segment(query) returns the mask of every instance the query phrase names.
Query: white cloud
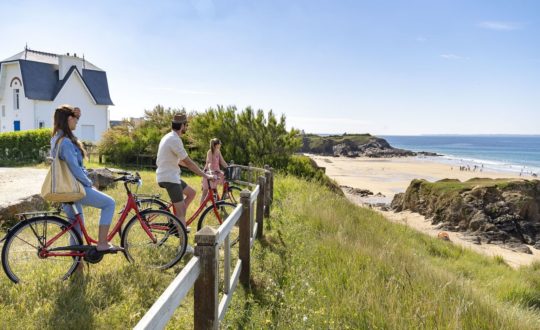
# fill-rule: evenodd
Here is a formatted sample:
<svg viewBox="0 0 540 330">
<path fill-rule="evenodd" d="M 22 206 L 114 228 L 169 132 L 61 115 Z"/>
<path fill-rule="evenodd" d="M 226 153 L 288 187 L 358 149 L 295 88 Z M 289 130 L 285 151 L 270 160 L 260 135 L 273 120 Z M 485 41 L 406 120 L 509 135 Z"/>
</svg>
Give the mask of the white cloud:
<svg viewBox="0 0 540 330">
<path fill-rule="evenodd" d="M 448 60 L 458 60 L 467 59 L 464 57 L 453 54 L 441 54 L 440 57 L 441 57 Z"/>
<path fill-rule="evenodd" d="M 486 21 L 478 23 L 480 24 L 477 25 L 482 28 L 487 29 L 499 31 L 506 31 L 517 30 L 522 28 L 522 24 L 518 23 L 511 22 L 493 21 Z"/>
<path fill-rule="evenodd" d="M 428 39 L 422 36 L 418 36 L 414 39 L 418 42 L 422 42 L 421 43 L 428 41 L 426 40 Z"/>
</svg>

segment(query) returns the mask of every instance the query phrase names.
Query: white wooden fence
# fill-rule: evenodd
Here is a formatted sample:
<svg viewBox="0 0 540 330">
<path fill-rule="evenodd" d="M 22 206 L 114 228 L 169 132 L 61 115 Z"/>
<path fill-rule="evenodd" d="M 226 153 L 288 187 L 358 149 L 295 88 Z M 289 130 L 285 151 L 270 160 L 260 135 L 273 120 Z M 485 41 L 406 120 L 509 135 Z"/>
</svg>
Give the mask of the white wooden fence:
<svg viewBox="0 0 540 330">
<path fill-rule="evenodd" d="M 195 234 L 195 254 L 178 275 L 169 285 L 135 327 L 135 329 L 163 329 L 190 290 L 194 287 L 194 329 L 218 329 L 220 322 L 225 316 L 235 290 L 239 281 L 244 287 L 249 288 L 251 256 L 250 252 L 255 240 L 263 236 L 263 217 L 269 217 L 270 207 L 273 197 L 273 173 L 271 168 L 266 165 L 264 169 L 234 165 L 240 168 L 265 173 L 257 178 L 257 184 L 249 182 L 241 182 L 253 188 L 251 192 L 245 189 L 241 192 L 240 203 L 224 222 L 216 229 L 207 226 Z M 231 246 L 229 240 L 230 232 L 239 223 L 238 259 L 231 274 Z M 223 250 L 223 287 L 221 300 L 219 298 L 218 284 L 219 279 L 218 270 L 219 252 L 220 246 Z"/>
</svg>

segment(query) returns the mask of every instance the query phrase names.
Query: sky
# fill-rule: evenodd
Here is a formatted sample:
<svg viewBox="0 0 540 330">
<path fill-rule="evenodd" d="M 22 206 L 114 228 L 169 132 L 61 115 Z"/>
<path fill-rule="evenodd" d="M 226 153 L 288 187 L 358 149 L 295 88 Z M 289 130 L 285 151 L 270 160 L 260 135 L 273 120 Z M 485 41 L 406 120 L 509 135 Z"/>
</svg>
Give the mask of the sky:
<svg viewBox="0 0 540 330">
<path fill-rule="evenodd" d="M 158 105 L 201 112 L 217 105 L 236 105 L 240 110 L 248 106 L 286 116 L 287 126 L 313 133 L 369 133 L 378 135 L 465 134 L 540 134 L 540 0 L 381 0 L 375 1 L 265 0 L 77 1 L 49 1 L 1 0 L 0 5 L 0 59 L 5 59 L 23 50 L 26 44 L 31 49 L 60 54 L 76 53 L 107 72 L 111 97 L 115 105 L 110 107 L 111 119 L 143 116 L 145 110 Z"/>
</svg>

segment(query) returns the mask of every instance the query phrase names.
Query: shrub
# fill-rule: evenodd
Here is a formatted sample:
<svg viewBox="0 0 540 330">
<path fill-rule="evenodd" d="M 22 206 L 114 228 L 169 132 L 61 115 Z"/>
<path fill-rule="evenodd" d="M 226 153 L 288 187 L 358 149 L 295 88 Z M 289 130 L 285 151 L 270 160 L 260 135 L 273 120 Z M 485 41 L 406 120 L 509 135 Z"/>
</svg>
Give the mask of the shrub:
<svg viewBox="0 0 540 330">
<path fill-rule="evenodd" d="M 45 129 L 41 129 L 21 131 L 16 132 L 0 133 L 0 166 L 18 165 L 35 163 L 39 163 L 46 157 L 50 147 L 51 130 L 46 128 Z"/>
</svg>

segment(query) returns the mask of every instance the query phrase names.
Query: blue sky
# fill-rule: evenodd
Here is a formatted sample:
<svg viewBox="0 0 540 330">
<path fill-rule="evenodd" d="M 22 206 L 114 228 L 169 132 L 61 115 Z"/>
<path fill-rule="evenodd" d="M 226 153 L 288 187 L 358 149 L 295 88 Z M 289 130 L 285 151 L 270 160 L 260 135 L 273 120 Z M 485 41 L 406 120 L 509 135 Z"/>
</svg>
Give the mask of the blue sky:
<svg viewBox="0 0 540 330">
<path fill-rule="evenodd" d="M 77 53 L 107 72 L 110 90 L 115 106 L 111 108 L 111 119 L 142 115 L 144 110 L 159 104 L 169 107 L 201 111 L 217 104 L 259 108 L 286 115 L 288 126 L 316 133 L 357 133 L 418 135 L 427 134 L 540 134 L 540 1 L 502 0 L 316 1 L 267 1 L 204 0 L 180 1 L 46 1 L 3 0 L 0 5 L 3 18 L 0 22 L 0 58 L 7 58 L 22 50 L 27 42 L 29 48 L 56 53 Z"/>
</svg>

